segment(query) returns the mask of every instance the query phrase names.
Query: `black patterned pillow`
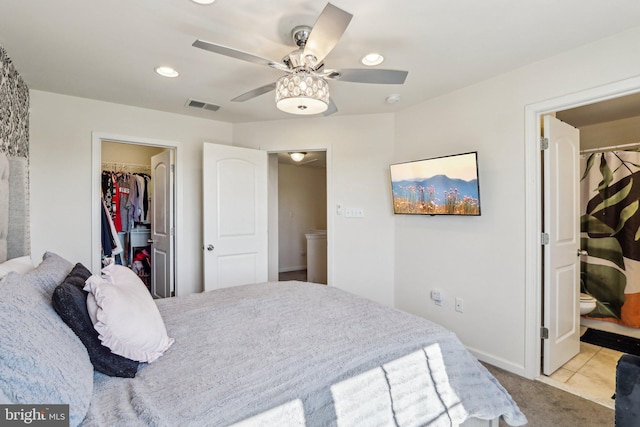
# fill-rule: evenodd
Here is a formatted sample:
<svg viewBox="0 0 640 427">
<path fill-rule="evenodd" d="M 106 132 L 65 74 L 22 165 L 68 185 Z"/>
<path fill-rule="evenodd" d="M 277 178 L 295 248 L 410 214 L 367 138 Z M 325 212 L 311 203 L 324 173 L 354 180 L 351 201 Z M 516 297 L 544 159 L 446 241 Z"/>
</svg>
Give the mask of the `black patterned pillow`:
<svg viewBox="0 0 640 427">
<path fill-rule="evenodd" d="M 80 339 L 87 349 L 91 361 L 96 371 L 111 376 L 132 378 L 136 375 L 139 362 L 115 354 L 108 348 L 103 346 L 90 318 L 86 304 L 87 293 L 83 289 L 86 280 L 91 276 L 91 272 L 79 262 L 61 284 L 56 287 L 53 293 L 52 301 L 54 309 L 62 319 L 74 332 Z"/>
</svg>

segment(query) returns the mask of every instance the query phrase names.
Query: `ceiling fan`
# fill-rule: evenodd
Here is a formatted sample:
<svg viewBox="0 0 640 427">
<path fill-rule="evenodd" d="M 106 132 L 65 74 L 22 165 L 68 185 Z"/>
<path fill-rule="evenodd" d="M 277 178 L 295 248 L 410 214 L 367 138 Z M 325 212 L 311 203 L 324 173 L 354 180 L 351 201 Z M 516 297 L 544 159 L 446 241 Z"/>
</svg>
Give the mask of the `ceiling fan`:
<svg viewBox="0 0 640 427">
<path fill-rule="evenodd" d="M 292 37 L 298 48 L 284 57 L 281 62 L 275 61 L 236 49 L 198 39 L 194 42 L 193 46 L 216 53 L 246 61 L 267 66 L 286 73 L 275 82 L 256 88 L 233 99 L 232 102 L 243 102 L 274 90 L 276 91 L 276 105 L 280 110 L 294 114 L 315 114 L 322 113 L 326 116 L 337 112 L 337 107 L 329 95 L 329 88 L 326 79 L 350 82 L 381 84 L 404 84 L 408 71 L 383 69 L 358 69 L 354 68 L 335 70 L 325 68 L 324 59 L 336 45 L 354 16 L 328 2 L 312 27 L 298 26 L 292 30 Z"/>
</svg>

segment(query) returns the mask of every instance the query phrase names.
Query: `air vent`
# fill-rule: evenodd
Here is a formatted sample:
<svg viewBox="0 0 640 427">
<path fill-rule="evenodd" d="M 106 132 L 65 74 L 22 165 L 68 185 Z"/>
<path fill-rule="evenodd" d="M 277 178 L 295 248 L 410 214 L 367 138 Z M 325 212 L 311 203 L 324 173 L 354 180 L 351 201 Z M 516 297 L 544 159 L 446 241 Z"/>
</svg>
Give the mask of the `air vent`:
<svg viewBox="0 0 640 427">
<path fill-rule="evenodd" d="M 214 104 L 196 100 L 192 99 L 189 99 L 186 104 L 187 107 L 189 107 L 207 110 L 216 112 L 215 111 L 219 110 L 220 106 Z"/>
</svg>

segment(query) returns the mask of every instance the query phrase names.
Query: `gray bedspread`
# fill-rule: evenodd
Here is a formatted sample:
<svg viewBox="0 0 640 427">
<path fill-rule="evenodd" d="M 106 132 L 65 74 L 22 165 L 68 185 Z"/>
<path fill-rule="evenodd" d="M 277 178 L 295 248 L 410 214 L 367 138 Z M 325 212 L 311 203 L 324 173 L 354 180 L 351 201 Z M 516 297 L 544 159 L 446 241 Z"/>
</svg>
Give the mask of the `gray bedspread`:
<svg viewBox="0 0 640 427">
<path fill-rule="evenodd" d="M 360 425 L 445 426 L 458 425 L 470 417 L 493 419 L 501 415 L 510 425 L 522 425 L 527 421 L 506 391 L 464 347 L 453 333 L 432 322 L 352 295 L 332 287 L 298 282 L 275 282 L 229 288 L 189 296 L 157 301 L 169 334 L 176 342 L 162 357 L 152 364 L 141 364 L 135 379 L 124 379 L 95 374 L 94 394 L 83 426 L 188 426 L 266 425 L 347 426 Z"/>
</svg>

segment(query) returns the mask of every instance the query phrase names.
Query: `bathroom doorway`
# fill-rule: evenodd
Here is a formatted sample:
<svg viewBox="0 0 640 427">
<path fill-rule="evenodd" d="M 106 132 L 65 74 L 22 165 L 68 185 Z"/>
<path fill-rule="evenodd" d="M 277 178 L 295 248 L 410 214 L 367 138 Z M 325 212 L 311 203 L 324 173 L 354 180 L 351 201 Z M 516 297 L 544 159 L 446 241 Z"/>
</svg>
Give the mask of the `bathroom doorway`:
<svg viewBox="0 0 640 427">
<path fill-rule="evenodd" d="M 576 355 L 567 360 L 551 373 L 538 377 L 541 381 L 613 409 L 615 408 L 616 374 L 617 361 L 624 353 L 612 348 L 603 347 L 598 341 L 593 341 L 588 338 L 593 332 L 608 331 L 619 334 L 640 337 L 640 330 L 596 318 L 600 317 L 621 320 L 619 308 L 609 304 L 608 294 L 599 294 L 600 289 L 608 284 L 600 280 L 603 271 L 613 270 L 618 274 L 616 263 L 622 263 L 622 244 L 620 248 L 620 257 L 614 256 L 612 250 L 618 243 L 616 237 L 585 233 L 583 224 L 578 249 L 580 281 L 580 291 L 593 295 L 602 295 L 604 303 L 598 307 L 592 302 L 592 318 L 579 317 L 576 330 Z M 550 114 L 567 126 L 577 129 L 580 133 L 578 156 L 574 164 L 578 165 L 578 177 L 573 184 L 578 186 L 579 210 L 573 221 L 577 224 L 586 223 L 581 220 L 589 214 L 588 229 L 595 231 L 614 213 L 619 214 L 626 202 L 612 203 L 607 209 L 611 214 L 604 215 L 604 211 L 599 209 L 601 193 L 595 190 L 605 181 L 606 170 L 611 166 L 611 189 L 623 182 L 627 167 L 618 168 L 618 163 L 630 156 L 637 158 L 637 153 L 610 153 L 611 149 L 637 149 L 640 145 L 640 112 L 636 106 L 640 101 L 640 95 L 634 94 L 582 106 L 561 110 Z M 601 252 L 602 242 L 606 243 L 607 251 Z M 554 183 L 553 187 L 563 187 L 563 183 Z M 617 192 L 606 190 L 602 189 L 613 196 Z M 624 259 L 628 269 L 630 260 Z M 580 293 L 580 311 L 583 304 Z M 574 305 L 578 297 L 574 294 Z M 554 220 L 562 215 L 552 216 Z M 572 162 L 564 162 L 567 167 Z M 543 355 L 543 367 L 546 362 Z M 558 293 L 551 294 L 558 298 Z"/>
<path fill-rule="evenodd" d="M 533 302 L 527 305 L 525 319 L 527 325 L 525 341 L 530 349 L 525 355 L 525 377 L 540 379 L 543 341 L 543 288 L 544 266 L 542 252 L 544 226 L 549 226 L 543 223 L 543 211 L 545 196 L 542 175 L 542 163 L 540 133 L 541 121 L 544 115 L 638 93 L 640 89 L 640 78 L 632 78 L 595 88 L 526 106 L 525 111 L 525 159 L 526 171 L 525 198 L 526 202 L 525 207 L 526 216 L 525 221 L 525 287 L 528 301 Z"/>
<path fill-rule="evenodd" d="M 556 117 L 580 130 L 581 184 L 585 186 L 581 191 L 581 213 L 593 210 L 598 202 L 593 197 L 599 193 L 595 190 L 603 183 L 603 166 L 613 171 L 611 189 L 615 188 L 616 182 L 627 182 L 631 177 L 627 175 L 638 169 L 636 165 L 640 163 L 640 154 L 632 152 L 640 149 L 640 93 L 637 93 L 591 104 L 558 111 Z M 638 309 L 632 307 L 621 313 L 621 305 L 631 307 L 637 297 L 638 287 L 633 284 L 639 282 L 634 274 L 640 267 L 633 236 L 637 228 L 637 214 L 626 219 L 624 223 L 620 222 L 623 209 L 627 204 L 620 202 L 607 207 L 607 216 L 618 216 L 615 226 L 624 225 L 613 237 L 597 237 L 592 234 L 583 236 L 583 265 L 587 267 L 582 276 L 583 291 L 596 296 L 601 296 L 602 302 L 598 303 L 590 318 L 581 317 L 581 325 L 596 329 L 639 338 L 640 330 L 636 326 L 640 324 L 640 317 L 636 315 L 629 315 L 630 311 L 636 313 Z M 589 255 L 589 247 L 609 243 L 613 245 L 610 249 L 616 253 L 619 260 L 597 253 Z M 614 282 L 620 278 L 618 292 L 613 292 L 615 287 L 612 283 L 604 289 L 598 282 L 592 279 L 599 276 L 608 277 L 608 281 Z M 623 304 L 624 294 L 609 298 L 603 294 L 611 292 L 615 294 L 623 291 L 628 296 Z M 602 210 L 594 214 L 603 220 Z M 632 234 L 631 239 L 624 238 L 623 234 Z M 632 187 L 630 192 L 636 194 Z M 610 321 L 596 320 L 602 318 Z"/>
<path fill-rule="evenodd" d="M 618 243 L 615 237 L 600 238 L 596 243 L 595 254 L 587 251 L 591 239 L 585 234 L 573 234 L 568 231 L 574 227 L 578 232 L 585 227 L 581 221 L 591 198 L 600 198 L 604 190 L 596 191 L 610 173 L 611 187 L 605 191 L 613 193 L 612 189 L 628 167 L 612 166 L 610 172 L 602 153 L 608 148 L 638 148 L 640 140 L 640 119 L 640 94 L 633 94 L 544 114 L 541 132 L 545 137 L 557 127 L 565 130 L 556 138 L 545 138 L 543 142 L 541 164 L 543 185 L 542 198 L 544 209 L 542 228 L 546 239 L 542 246 L 544 256 L 542 297 L 544 314 L 542 322 L 544 331 L 542 364 L 544 375 L 550 375 L 580 352 L 580 328 L 589 322 L 593 328 L 619 331 L 616 333 L 637 335 L 638 331 L 601 320 L 587 319 L 579 316 L 580 293 L 600 293 L 604 298 L 594 311 L 594 317 L 606 318 L 614 322 L 621 322 L 619 302 L 624 300 L 624 294 L 612 296 L 613 290 L 629 293 L 623 288 L 606 285 L 594 279 L 618 267 L 605 265 L 611 251 L 602 252 L 599 243 Z M 592 190 L 585 192 L 582 187 L 588 179 L 593 180 Z M 605 226 L 596 216 L 588 215 L 589 220 Z M 610 275 L 612 280 L 624 275 L 624 264 L 616 276 Z M 619 204 L 610 205 L 607 211 L 615 211 Z M 561 248 L 566 245 L 569 250 L 564 256 Z M 556 162 L 554 158 L 561 155 L 565 157 Z M 593 270 L 593 277 L 584 274 Z M 619 266 L 623 260 L 620 252 Z M 611 230 L 615 230 L 618 220 Z M 628 162 L 633 165 L 639 162 Z"/>
</svg>

